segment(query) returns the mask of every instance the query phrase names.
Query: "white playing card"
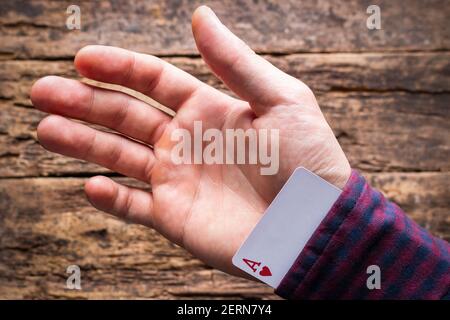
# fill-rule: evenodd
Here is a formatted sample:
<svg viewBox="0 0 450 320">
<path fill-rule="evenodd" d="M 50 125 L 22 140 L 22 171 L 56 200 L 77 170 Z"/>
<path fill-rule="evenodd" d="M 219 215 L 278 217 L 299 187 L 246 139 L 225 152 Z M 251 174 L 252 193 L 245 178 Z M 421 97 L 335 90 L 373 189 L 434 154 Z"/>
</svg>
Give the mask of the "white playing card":
<svg viewBox="0 0 450 320">
<path fill-rule="evenodd" d="M 341 190 L 305 168 L 300 167 L 296 169 L 270 205 L 258 223 L 233 257 L 232 263 L 237 267 L 275 288 L 279 285 L 281 281 L 295 261 L 299 254 L 341 193 Z"/>
</svg>

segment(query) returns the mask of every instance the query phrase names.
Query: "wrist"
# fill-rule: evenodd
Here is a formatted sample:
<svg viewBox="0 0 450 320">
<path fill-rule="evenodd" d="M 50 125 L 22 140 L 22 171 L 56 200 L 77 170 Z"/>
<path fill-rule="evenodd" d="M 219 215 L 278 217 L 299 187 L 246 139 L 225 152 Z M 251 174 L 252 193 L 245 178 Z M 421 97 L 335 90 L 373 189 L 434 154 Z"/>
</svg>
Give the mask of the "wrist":
<svg viewBox="0 0 450 320">
<path fill-rule="evenodd" d="M 350 178 L 352 171 L 348 161 L 347 161 L 340 167 L 336 168 L 336 173 L 333 175 L 331 177 L 328 181 L 337 187 L 342 190 L 345 186 Z"/>
</svg>

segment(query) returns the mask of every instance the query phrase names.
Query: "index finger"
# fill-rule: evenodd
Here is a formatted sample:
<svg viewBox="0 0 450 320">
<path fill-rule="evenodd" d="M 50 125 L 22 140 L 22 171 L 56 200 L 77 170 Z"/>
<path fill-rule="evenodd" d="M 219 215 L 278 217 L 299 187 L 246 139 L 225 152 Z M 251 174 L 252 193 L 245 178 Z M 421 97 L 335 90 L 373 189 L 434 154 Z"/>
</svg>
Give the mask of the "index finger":
<svg viewBox="0 0 450 320">
<path fill-rule="evenodd" d="M 95 80 L 124 86 L 140 92 L 152 98 L 162 104 L 176 111 L 192 97 L 196 93 L 207 95 L 209 99 L 214 96 L 222 98 L 226 97 L 231 98 L 226 95 L 202 82 L 191 75 L 157 57 L 139 53 L 115 47 L 94 45 L 85 47 L 78 52 L 75 58 L 75 68 L 85 77 Z"/>
</svg>

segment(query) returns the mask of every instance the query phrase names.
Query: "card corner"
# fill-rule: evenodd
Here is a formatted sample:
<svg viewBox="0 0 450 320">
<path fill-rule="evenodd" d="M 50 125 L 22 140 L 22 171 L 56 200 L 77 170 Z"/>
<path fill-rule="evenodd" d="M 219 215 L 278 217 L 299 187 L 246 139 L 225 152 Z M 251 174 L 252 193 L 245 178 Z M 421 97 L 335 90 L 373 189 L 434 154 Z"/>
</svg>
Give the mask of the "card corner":
<svg viewBox="0 0 450 320">
<path fill-rule="evenodd" d="M 231 261 L 234 266 L 238 267 L 239 261 L 238 257 L 236 256 L 238 256 L 238 252 L 236 252 L 232 258 Z"/>
</svg>

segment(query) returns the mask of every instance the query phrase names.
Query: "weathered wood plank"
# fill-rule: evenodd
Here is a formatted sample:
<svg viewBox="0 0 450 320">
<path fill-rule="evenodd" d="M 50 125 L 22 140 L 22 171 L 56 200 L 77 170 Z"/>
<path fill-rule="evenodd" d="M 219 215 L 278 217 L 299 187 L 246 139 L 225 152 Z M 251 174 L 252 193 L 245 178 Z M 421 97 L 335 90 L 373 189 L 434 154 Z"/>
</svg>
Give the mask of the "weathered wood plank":
<svg viewBox="0 0 450 320">
<path fill-rule="evenodd" d="M 450 60 L 448 53 L 413 53 L 409 54 L 321 54 L 291 55 L 284 57 L 268 57 L 279 67 L 309 84 L 318 94 L 319 101 L 354 166 L 372 171 L 393 170 L 448 170 L 449 147 L 447 138 L 449 134 L 448 122 L 449 114 L 448 108 L 450 75 Z M 36 142 L 35 129 L 43 115 L 36 110 L 15 108 L 10 105 L 31 106 L 29 91 L 32 84 L 38 78 L 48 74 L 77 77 L 70 61 L 6 61 L 0 65 L 0 97 L 3 101 L 0 105 L 0 141 L 3 146 L 0 159 L 0 176 L 27 176 L 65 174 L 76 174 L 80 172 L 106 172 L 99 167 L 45 152 Z M 208 83 L 223 89 L 223 85 L 210 72 L 200 59 L 172 58 L 169 61 Z M 441 93 L 437 95 L 425 94 L 412 94 L 416 92 Z M 391 90 L 398 90 L 407 92 L 387 92 Z"/>
<path fill-rule="evenodd" d="M 90 207 L 81 190 L 85 179 L 63 178 L 39 179 L 0 180 L 0 297 L 5 298 L 29 297 L 38 298 L 82 297 L 87 298 L 152 298 L 205 297 L 221 298 L 226 297 L 240 297 L 269 298 L 272 292 L 269 288 L 241 279 L 237 279 L 206 267 L 183 250 L 165 240 L 155 232 L 140 226 L 126 224 L 112 217 L 101 214 Z M 82 272 L 82 292 L 65 290 L 65 269 L 72 264 L 80 265 Z M 133 184 L 131 180 L 117 179 L 128 183 Z"/>
<path fill-rule="evenodd" d="M 297 1 L 245 0 L 241 1 L 223 0 L 207 1 L 228 26 L 259 52 L 307 52 L 392 51 L 419 50 L 424 51 L 450 49 L 450 31 L 448 21 L 450 9 L 445 0 L 422 1 L 418 0 L 404 1 L 377 1 L 381 9 L 382 30 L 368 30 L 366 26 L 367 15 L 366 8 L 373 3 L 367 0 L 334 1 L 318 0 Z M 0 9 L 0 32 L 2 36 L 1 54 L 8 58 L 39 58 L 72 57 L 77 50 L 87 44 L 97 43 L 120 46 L 156 54 L 197 54 L 190 27 L 190 18 L 193 11 L 203 1 L 136 1 L 118 0 L 80 1 L 82 30 L 68 30 L 65 25 L 67 7 L 74 3 L 70 1 L 48 1 L 44 0 L 24 1 L 9 0 L 3 3 Z"/>
<path fill-rule="evenodd" d="M 153 231 L 139 226 L 127 224 L 107 215 L 98 212 L 90 207 L 82 191 L 85 178 L 36 178 L 32 179 L 1 179 L 0 184 L 0 294 L 1 298 L 63 298 L 67 297 L 90 298 L 188 298 L 196 297 L 231 298 L 272 298 L 271 290 L 262 285 L 228 276 L 205 266 L 180 248 L 170 243 Z M 447 213 L 450 205 L 449 193 L 450 173 L 383 173 L 368 175 L 369 180 L 389 197 L 408 211 L 410 216 L 436 235 L 450 240 L 450 220 Z M 78 264 L 82 271 L 82 291 L 72 291 L 65 289 L 66 269 L 69 264 Z M 134 181 L 118 177 L 119 182 L 136 185 Z"/>
<path fill-rule="evenodd" d="M 309 85 L 315 91 L 343 90 L 372 91 L 381 91 L 398 90 L 402 91 L 440 93 L 450 91 L 450 53 L 375 53 L 373 54 L 295 54 L 281 57 L 267 56 L 269 60 L 284 71 L 300 79 Z M 78 77 L 71 61 L 4 61 L 0 66 L 0 99 L 12 100 L 15 104 L 29 106 L 29 90 L 34 81 L 48 74 L 70 77 Z M 200 79 L 218 88 L 223 88 L 223 84 L 212 74 L 200 58 L 166 58 L 167 61 L 188 72 Z"/>
<path fill-rule="evenodd" d="M 395 90 L 437 93 L 450 91 L 450 53 L 441 53 L 387 53 L 333 54 L 304 54 L 300 55 L 294 54 L 281 57 L 266 57 L 273 63 L 284 71 L 308 84 L 312 89 L 324 91 L 333 90 L 382 91 Z"/>
<path fill-rule="evenodd" d="M 353 166 L 368 171 L 449 171 L 450 148 L 448 138 L 450 134 L 448 104 L 450 94 L 414 94 L 398 92 L 378 93 L 350 92 L 331 92 L 318 95 L 319 103 L 342 145 Z M 37 142 L 35 128 L 44 114 L 34 109 L 13 106 L 7 101 L 0 102 L 0 176 L 7 177 L 51 175 L 74 175 L 72 174 L 107 172 L 97 166 L 47 152 Z"/>
<path fill-rule="evenodd" d="M 450 94 L 431 95 L 425 94 L 381 93 L 343 93 L 321 94 L 318 98 L 321 107 L 343 148 L 353 167 L 369 171 L 450 171 L 450 147 L 448 138 L 450 134 L 448 104 Z"/>
</svg>

